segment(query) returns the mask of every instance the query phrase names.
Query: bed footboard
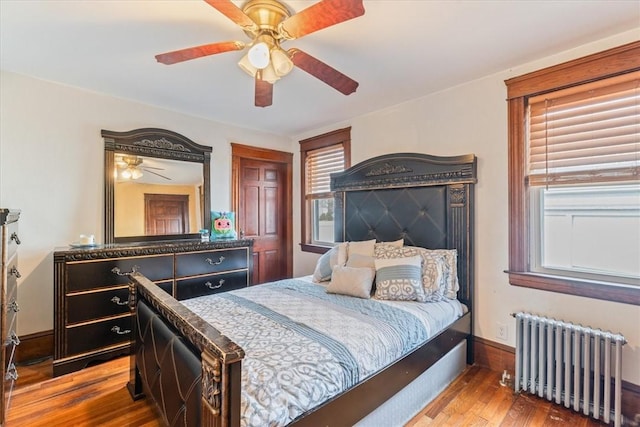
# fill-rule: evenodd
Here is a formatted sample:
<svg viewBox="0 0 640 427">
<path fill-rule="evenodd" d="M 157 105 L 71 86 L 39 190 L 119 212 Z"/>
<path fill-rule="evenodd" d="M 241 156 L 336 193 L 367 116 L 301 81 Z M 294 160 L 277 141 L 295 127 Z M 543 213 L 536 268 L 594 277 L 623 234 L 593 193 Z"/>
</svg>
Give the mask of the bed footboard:
<svg viewBox="0 0 640 427">
<path fill-rule="evenodd" d="M 131 358 L 130 380 L 128 387 L 133 399 L 150 396 L 166 423 L 171 426 L 207 426 L 224 427 L 239 426 L 239 420 L 241 361 L 244 356 L 242 349 L 209 325 L 198 321 L 196 316 L 143 276 L 135 273 L 132 278 L 136 286 L 132 288 L 135 306 L 134 317 L 135 343 Z"/>
</svg>

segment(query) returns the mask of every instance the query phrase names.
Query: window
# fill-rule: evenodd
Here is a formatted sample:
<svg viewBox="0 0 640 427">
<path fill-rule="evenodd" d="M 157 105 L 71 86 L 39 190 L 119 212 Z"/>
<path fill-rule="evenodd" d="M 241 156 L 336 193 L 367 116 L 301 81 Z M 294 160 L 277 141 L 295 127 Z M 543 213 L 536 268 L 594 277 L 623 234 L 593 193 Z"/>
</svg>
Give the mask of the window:
<svg viewBox="0 0 640 427">
<path fill-rule="evenodd" d="M 507 80 L 509 111 L 509 212 L 510 225 L 509 278 L 511 284 L 640 305 L 640 41 L 513 79 Z"/>
<path fill-rule="evenodd" d="M 300 141 L 301 153 L 302 223 L 302 250 L 319 253 L 323 252 L 334 243 L 334 230 L 333 226 L 334 210 L 334 196 L 330 189 L 330 174 L 342 171 L 350 166 L 350 127 Z"/>
</svg>

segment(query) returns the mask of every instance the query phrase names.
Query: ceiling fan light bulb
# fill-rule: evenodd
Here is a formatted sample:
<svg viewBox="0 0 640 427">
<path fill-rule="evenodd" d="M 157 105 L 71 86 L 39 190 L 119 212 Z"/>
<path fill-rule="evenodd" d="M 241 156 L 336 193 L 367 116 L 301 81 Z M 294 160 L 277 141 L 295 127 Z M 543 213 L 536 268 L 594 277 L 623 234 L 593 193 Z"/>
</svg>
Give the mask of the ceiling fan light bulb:
<svg viewBox="0 0 640 427">
<path fill-rule="evenodd" d="M 135 180 L 140 178 L 144 175 L 143 174 L 139 169 L 133 169 L 131 172 L 131 178 Z"/>
<path fill-rule="evenodd" d="M 249 50 L 247 55 L 249 61 L 255 68 L 260 69 L 264 69 L 269 65 L 270 61 L 270 57 L 269 46 L 264 42 L 260 42 L 253 45 Z"/>
<path fill-rule="evenodd" d="M 251 64 L 248 57 L 248 53 L 246 53 L 238 63 L 238 66 L 250 76 L 254 78 L 257 72 L 259 70 Z"/>
<path fill-rule="evenodd" d="M 125 169 L 121 174 L 122 178 L 127 179 L 131 179 L 132 175 L 130 170 L 129 169 Z"/>
<path fill-rule="evenodd" d="M 273 64 L 270 63 L 268 66 L 263 69 L 259 71 L 259 78 L 262 80 L 272 84 L 274 83 L 280 78 L 275 71 L 274 68 Z"/>
<path fill-rule="evenodd" d="M 293 63 L 289 57 L 286 52 L 279 48 L 274 48 L 271 53 L 271 60 L 276 74 L 280 77 L 284 76 L 290 72 L 293 68 Z"/>
</svg>

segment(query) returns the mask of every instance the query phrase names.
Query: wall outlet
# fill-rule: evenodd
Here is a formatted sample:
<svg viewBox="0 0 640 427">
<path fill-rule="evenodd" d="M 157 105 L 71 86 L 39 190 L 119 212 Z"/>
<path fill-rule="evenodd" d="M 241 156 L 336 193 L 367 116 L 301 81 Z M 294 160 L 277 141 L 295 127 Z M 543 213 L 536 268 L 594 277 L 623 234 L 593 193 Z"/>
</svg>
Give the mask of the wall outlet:
<svg viewBox="0 0 640 427">
<path fill-rule="evenodd" d="M 497 322 L 496 325 L 496 338 L 497 338 L 504 341 L 508 340 L 508 327 L 507 325 L 503 323 Z"/>
</svg>

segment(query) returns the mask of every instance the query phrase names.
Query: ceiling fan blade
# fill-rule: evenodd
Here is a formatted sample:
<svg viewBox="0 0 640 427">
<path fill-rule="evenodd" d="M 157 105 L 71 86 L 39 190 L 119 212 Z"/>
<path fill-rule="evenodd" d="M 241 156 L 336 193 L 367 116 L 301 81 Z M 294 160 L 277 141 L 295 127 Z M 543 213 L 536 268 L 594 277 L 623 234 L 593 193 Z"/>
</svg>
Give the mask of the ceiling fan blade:
<svg viewBox="0 0 640 427">
<path fill-rule="evenodd" d="M 314 32 L 345 21 L 361 16 L 365 13 L 362 0 L 323 0 L 315 4 L 284 20 L 280 25 L 281 33 L 286 39 L 295 39 Z"/>
<path fill-rule="evenodd" d="M 287 51 L 294 65 L 312 75 L 345 95 L 348 95 L 356 91 L 359 83 L 340 72 L 323 62 L 296 48 L 292 48 Z"/>
<path fill-rule="evenodd" d="M 260 107 L 266 107 L 272 105 L 273 89 L 273 84 L 270 83 L 261 79 L 256 74 L 255 83 L 255 106 Z"/>
<path fill-rule="evenodd" d="M 235 51 L 244 49 L 245 45 L 243 42 L 237 41 L 228 41 L 226 42 L 222 42 L 204 45 L 178 50 L 157 55 L 155 57 L 158 62 L 168 65 L 202 57 L 231 51 Z"/>
<path fill-rule="evenodd" d="M 239 8 L 229 0 L 205 0 L 208 4 L 214 8 L 241 27 L 245 31 L 256 32 L 260 29 L 257 24 Z"/>
<path fill-rule="evenodd" d="M 163 178 L 167 180 L 171 180 L 171 178 L 165 176 L 158 173 L 152 171 L 147 168 L 143 168 L 145 171 L 158 176 Z"/>
</svg>

